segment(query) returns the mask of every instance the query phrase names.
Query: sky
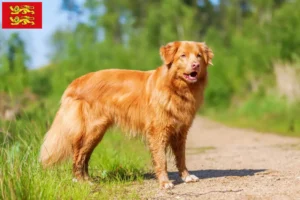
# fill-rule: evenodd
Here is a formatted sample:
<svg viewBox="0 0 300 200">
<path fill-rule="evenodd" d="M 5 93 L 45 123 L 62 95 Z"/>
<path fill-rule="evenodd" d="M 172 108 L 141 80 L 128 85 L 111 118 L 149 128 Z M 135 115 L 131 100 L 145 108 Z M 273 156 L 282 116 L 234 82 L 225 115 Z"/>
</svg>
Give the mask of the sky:
<svg viewBox="0 0 300 200">
<path fill-rule="evenodd" d="M 20 33 L 23 39 L 24 38 L 27 45 L 27 50 L 31 57 L 30 65 L 29 63 L 30 68 L 36 68 L 44 66 L 49 64 L 50 56 L 49 57 L 50 49 L 50 38 L 52 34 L 55 30 L 68 24 L 68 13 L 61 11 L 61 0 L 4 0 L 4 2 L 42 2 L 43 8 L 43 29 L 32 29 L 20 30 L 16 29 L 12 30 L 4 29 L 0 29 L 2 35 L 3 35 L 7 38 L 11 33 L 16 32 Z M 84 3 L 84 0 L 77 0 L 76 2 L 80 5 Z M 0 5 L 0 15 L 2 18 L 2 2 Z M 216 5 L 220 0 L 211 0 Z"/>
</svg>

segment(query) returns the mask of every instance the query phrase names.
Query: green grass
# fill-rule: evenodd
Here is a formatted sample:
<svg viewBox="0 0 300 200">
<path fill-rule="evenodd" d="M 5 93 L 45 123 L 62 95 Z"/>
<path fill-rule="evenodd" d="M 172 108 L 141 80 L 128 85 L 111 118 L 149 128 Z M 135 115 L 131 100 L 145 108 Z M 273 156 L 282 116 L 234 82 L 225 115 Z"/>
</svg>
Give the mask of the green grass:
<svg viewBox="0 0 300 200">
<path fill-rule="evenodd" d="M 213 109 L 204 109 L 204 115 L 208 116 L 214 120 L 219 121 L 230 126 L 245 128 L 250 128 L 262 132 L 267 132 L 274 133 L 286 136 L 300 137 L 300 119 L 299 115 L 300 111 L 300 106 L 298 102 L 292 103 L 288 103 L 285 100 L 275 96 L 268 96 L 270 97 L 258 98 L 254 97 L 250 98 L 241 105 L 235 105 L 228 109 L 219 110 Z"/>
<path fill-rule="evenodd" d="M 144 173 L 149 172 L 150 160 L 149 152 L 141 141 L 136 139 L 131 139 L 122 135 L 119 131 L 113 130 L 108 131 L 102 141 L 93 153 L 90 164 L 90 174 L 97 182 L 93 185 L 72 182 L 72 166 L 70 160 L 49 170 L 43 170 L 37 159 L 43 136 L 50 124 L 56 110 L 56 106 L 43 105 L 34 107 L 20 118 L 14 122 L 6 123 L 0 121 L 1 132 L 0 143 L 0 199 L 139 199 L 137 191 L 128 189 L 130 185 L 142 182 Z"/>
</svg>

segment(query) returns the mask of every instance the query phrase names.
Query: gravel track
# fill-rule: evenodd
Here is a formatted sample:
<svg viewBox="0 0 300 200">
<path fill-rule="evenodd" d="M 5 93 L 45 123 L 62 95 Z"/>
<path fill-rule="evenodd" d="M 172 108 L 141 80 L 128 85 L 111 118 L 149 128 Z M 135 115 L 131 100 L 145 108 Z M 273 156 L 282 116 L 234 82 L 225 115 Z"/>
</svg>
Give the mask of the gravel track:
<svg viewBox="0 0 300 200">
<path fill-rule="evenodd" d="M 159 190 L 157 182 L 152 178 L 148 178 L 142 185 L 136 186 L 143 199 L 197 199 L 252 200 L 256 199 L 267 200 L 283 200 L 296 199 L 300 200 L 300 139 L 264 133 L 258 133 L 254 131 L 228 127 L 201 117 L 196 117 L 188 135 L 187 146 L 187 166 L 191 173 L 196 175 L 200 178 L 200 182 L 185 184 L 179 178 L 171 158 L 169 161 L 168 168 L 170 179 L 175 181 L 175 189 L 164 191 Z"/>
</svg>

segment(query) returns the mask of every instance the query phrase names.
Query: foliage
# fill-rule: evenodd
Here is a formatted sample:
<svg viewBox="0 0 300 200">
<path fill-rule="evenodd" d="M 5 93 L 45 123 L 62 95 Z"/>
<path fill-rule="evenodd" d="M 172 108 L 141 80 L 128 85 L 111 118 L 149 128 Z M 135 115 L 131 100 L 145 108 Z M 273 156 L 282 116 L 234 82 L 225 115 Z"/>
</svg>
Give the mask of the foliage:
<svg viewBox="0 0 300 200">
<path fill-rule="evenodd" d="M 2 56 L 0 54 L 0 60 L 2 64 L 0 66 L 0 78 L 1 79 L 0 91 L 4 91 L 8 92 L 12 91 L 20 93 L 24 90 L 24 88 L 28 83 L 26 70 L 28 61 L 29 61 L 29 57 L 25 49 L 25 43 L 18 33 L 12 33 L 7 41 L 3 41 L 3 46 L 7 48 L 1 49 Z"/>
<path fill-rule="evenodd" d="M 148 1 L 86 0 L 83 8 L 73 0 L 63 1 L 61 9 L 77 16 L 84 13 L 89 19 L 85 23 L 74 21 L 74 25 L 56 30 L 51 37 L 51 64 L 37 70 L 28 70 L 30 58 L 26 50 L 26 44 L 20 35 L 14 33 L 7 39 L 0 35 L 0 93 L 6 93 L 13 98 L 19 99 L 25 91 L 30 91 L 39 97 L 26 107 L 16 121 L 6 122 L 0 120 L 0 189 L 1 199 L 34 199 L 64 199 L 115 198 L 119 199 L 138 198 L 134 192 L 127 194 L 126 186 L 129 182 L 142 180 L 149 158 L 139 141 L 129 141 L 117 133 L 109 132 L 92 157 L 92 174 L 101 181 L 103 189 L 71 183 L 70 164 L 48 171 L 43 171 L 37 161 L 38 152 L 44 133 L 50 125 L 64 90 L 71 81 L 88 72 L 111 68 L 120 68 L 144 70 L 151 70 L 161 65 L 158 49 L 162 45 L 174 40 L 186 40 L 205 41 L 213 49 L 215 56 L 213 60 L 214 66 L 209 67 L 209 83 L 206 90 L 204 107 L 202 113 L 229 124 L 245 127 L 251 127 L 264 131 L 269 131 L 296 136 L 300 135 L 299 104 L 296 98 L 292 104 L 278 94 L 273 64 L 278 61 L 293 63 L 292 67 L 299 67 L 300 41 L 296 34 L 300 31 L 300 13 L 295 8 L 300 7 L 300 0 L 221 0 L 217 1 L 203 0 L 156 0 Z"/>
</svg>

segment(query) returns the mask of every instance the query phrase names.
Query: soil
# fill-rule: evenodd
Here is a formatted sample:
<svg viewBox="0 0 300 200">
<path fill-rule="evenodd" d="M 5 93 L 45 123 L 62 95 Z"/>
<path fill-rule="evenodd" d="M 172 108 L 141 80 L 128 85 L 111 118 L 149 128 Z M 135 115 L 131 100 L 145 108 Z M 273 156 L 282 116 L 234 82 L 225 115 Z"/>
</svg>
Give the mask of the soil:
<svg viewBox="0 0 300 200">
<path fill-rule="evenodd" d="M 178 176 L 173 160 L 170 158 L 168 164 L 169 178 L 174 181 L 175 188 L 170 190 L 159 190 L 158 184 L 154 178 L 150 178 L 137 186 L 138 192 L 143 199 L 192 199 L 257 200 L 279 200 L 300 199 L 300 139 L 275 135 L 276 134 L 260 133 L 254 131 L 228 127 L 201 117 L 197 117 L 194 122 L 189 133 L 187 143 L 187 166 L 191 173 L 199 177 L 201 181 L 194 183 L 183 183 Z"/>
</svg>

